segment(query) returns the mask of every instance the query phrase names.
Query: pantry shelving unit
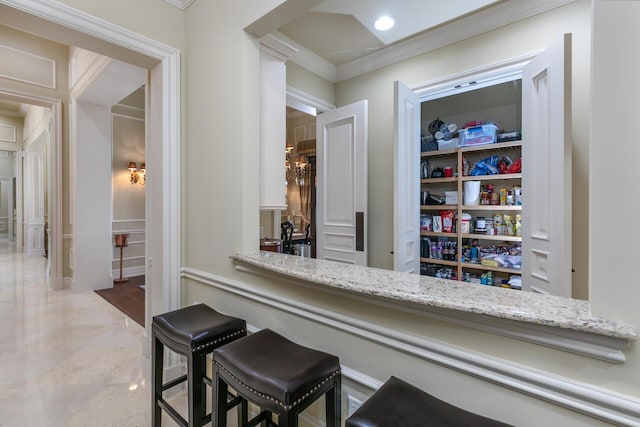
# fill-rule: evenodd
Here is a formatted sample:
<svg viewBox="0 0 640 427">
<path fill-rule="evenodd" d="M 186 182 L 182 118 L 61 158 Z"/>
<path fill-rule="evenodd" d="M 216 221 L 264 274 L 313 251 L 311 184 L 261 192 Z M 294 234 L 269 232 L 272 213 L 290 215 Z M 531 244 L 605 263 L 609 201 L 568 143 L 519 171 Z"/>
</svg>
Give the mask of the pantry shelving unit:
<svg viewBox="0 0 640 427">
<path fill-rule="evenodd" d="M 420 235 L 435 238 L 446 238 L 450 241 L 457 241 L 457 261 L 426 258 L 422 257 L 421 262 L 456 268 L 458 278 L 463 277 L 463 272 L 468 271 L 476 273 L 490 271 L 498 273 L 500 278 L 508 278 L 509 275 L 522 273 L 518 269 L 489 266 L 478 263 L 462 262 L 462 253 L 465 242 L 476 239 L 487 244 L 496 244 L 500 242 L 521 242 L 523 238 L 513 235 L 492 235 L 477 233 L 462 233 L 460 219 L 463 213 L 471 213 L 475 216 L 487 216 L 495 214 L 508 214 L 517 215 L 522 213 L 522 206 L 516 205 L 476 205 L 470 206 L 464 205 L 463 189 L 465 181 L 481 181 L 481 185 L 492 184 L 498 192 L 500 188 L 511 188 L 516 185 L 521 187 L 522 173 L 470 176 L 461 176 L 465 157 L 472 167 L 474 163 L 488 156 L 495 154 L 508 156 L 515 161 L 521 157 L 522 140 L 467 147 L 438 151 L 421 152 L 421 158 L 429 161 L 431 170 L 438 167 L 452 166 L 456 172 L 453 177 L 431 178 L 421 179 L 421 191 L 427 191 L 434 194 L 441 194 L 445 191 L 457 191 L 458 197 L 457 204 L 435 205 L 421 205 L 420 209 L 422 213 L 435 213 L 443 211 L 455 211 L 458 219 L 455 232 L 450 233 L 446 232 L 422 231 Z"/>
</svg>

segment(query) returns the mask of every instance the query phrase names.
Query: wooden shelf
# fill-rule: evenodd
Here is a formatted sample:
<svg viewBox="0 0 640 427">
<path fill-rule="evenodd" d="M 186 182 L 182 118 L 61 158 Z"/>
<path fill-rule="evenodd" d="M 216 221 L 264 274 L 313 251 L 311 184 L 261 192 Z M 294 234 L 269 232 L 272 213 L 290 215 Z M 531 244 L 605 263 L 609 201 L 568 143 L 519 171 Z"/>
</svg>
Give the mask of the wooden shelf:
<svg viewBox="0 0 640 427">
<path fill-rule="evenodd" d="M 452 210 L 457 210 L 458 206 L 459 205 L 421 205 L 421 211 L 433 211 Z"/>
<path fill-rule="evenodd" d="M 422 158 L 429 157 L 444 156 L 449 155 L 453 155 L 457 154 L 457 149 L 451 149 L 447 150 L 437 150 L 433 151 L 421 152 L 421 156 Z"/>
<path fill-rule="evenodd" d="M 427 258 L 422 258 L 421 256 L 420 261 L 423 262 L 443 265 L 455 267 L 459 266 L 457 261 L 442 260 Z"/>
<path fill-rule="evenodd" d="M 457 233 L 434 232 L 431 232 L 421 231 L 421 236 L 436 237 L 448 237 L 455 238 L 457 237 Z"/>
<path fill-rule="evenodd" d="M 462 239 L 463 238 L 487 240 L 501 241 L 522 242 L 522 237 L 517 236 L 497 235 L 475 234 L 461 234 Z M 451 233 L 454 234 L 456 233 Z"/>
<path fill-rule="evenodd" d="M 434 178 L 421 179 L 421 183 L 424 184 L 445 183 L 456 183 L 458 179 L 456 176 L 452 177 Z"/>
<path fill-rule="evenodd" d="M 484 181 L 501 180 L 518 179 L 522 179 L 522 173 L 515 173 L 511 174 L 505 174 L 485 175 L 469 176 L 465 176 L 461 177 L 461 181 Z"/>
<path fill-rule="evenodd" d="M 523 206 L 519 205 L 463 205 L 462 208 L 463 211 L 521 211 Z"/>
<path fill-rule="evenodd" d="M 498 267 L 486 266 L 481 264 L 461 263 L 462 267 L 464 268 L 480 270 L 488 271 L 501 272 L 511 274 L 521 274 L 521 269 L 515 269 Z"/>
<path fill-rule="evenodd" d="M 516 141 L 512 141 L 500 143 L 488 144 L 476 146 L 460 147 L 460 151 L 464 153 L 472 152 L 487 151 L 502 150 L 521 147 L 522 143 L 521 139 Z"/>
</svg>

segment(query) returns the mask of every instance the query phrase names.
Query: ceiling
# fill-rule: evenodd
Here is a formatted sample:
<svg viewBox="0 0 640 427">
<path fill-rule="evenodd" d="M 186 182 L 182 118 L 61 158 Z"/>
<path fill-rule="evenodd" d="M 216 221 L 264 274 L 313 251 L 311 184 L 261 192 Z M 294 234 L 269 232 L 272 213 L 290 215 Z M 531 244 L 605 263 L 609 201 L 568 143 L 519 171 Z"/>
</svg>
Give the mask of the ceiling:
<svg viewBox="0 0 640 427">
<path fill-rule="evenodd" d="M 458 0 L 454 1 L 444 0 L 324 0 L 297 19 L 278 28 L 278 32 L 293 40 L 336 66 L 342 65 L 392 44 L 429 30 L 459 18 L 503 2 L 499 0 Z M 379 31 L 374 28 L 375 19 L 383 15 L 391 16 L 395 21 L 395 26 L 387 31 Z"/>
<path fill-rule="evenodd" d="M 245 28 L 251 34 L 260 39 L 262 44 L 281 54 L 290 61 L 333 83 L 340 82 L 441 48 L 579 0 L 347 0 L 283 0 L 283 3 Z M 377 31 L 373 26 L 376 19 L 385 13 L 395 19 L 395 27 L 385 32 Z"/>
</svg>

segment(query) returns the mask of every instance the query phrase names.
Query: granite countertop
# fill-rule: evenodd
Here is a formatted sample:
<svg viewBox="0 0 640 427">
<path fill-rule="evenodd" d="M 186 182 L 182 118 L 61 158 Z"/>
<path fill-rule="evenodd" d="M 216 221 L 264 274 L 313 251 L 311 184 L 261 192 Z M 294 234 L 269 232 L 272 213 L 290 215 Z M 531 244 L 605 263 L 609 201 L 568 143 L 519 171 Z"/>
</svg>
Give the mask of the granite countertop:
<svg viewBox="0 0 640 427">
<path fill-rule="evenodd" d="M 417 275 L 369 267 L 364 267 L 271 252 L 258 251 L 249 253 L 237 254 L 231 257 L 236 263 L 256 267 L 264 270 L 342 290 L 425 306 L 483 315 L 540 325 L 562 328 L 632 341 L 637 340 L 637 335 L 631 326 L 619 321 L 592 316 L 589 303 L 586 301 L 527 292 Z"/>
</svg>

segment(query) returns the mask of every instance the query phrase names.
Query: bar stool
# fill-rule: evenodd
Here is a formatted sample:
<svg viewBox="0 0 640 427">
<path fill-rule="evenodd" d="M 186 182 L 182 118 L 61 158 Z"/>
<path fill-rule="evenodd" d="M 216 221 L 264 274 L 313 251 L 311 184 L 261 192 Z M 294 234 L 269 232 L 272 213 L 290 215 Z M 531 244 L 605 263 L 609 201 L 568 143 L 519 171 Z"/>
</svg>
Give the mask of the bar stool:
<svg viewBox="0 0 640 427">
<path fill-rule="evenodd" d="M 299 345 L 268 329 L 264 329 L 213 351 L 213 404 L 215 414 L 213 418 L 213 427 L 226 427 L 227 411 L 235 406 L 236 402 L 227 403 L 229 385 L 237 392 L 241 406 L 239 425 L 243 427 L 256 425 L 260 422 L 267 426 L 293 427 L 298 426 L 298 414 L 324 394 L 326 399 L 326 427 L 339 427 L 341 418 L 340 367 L 338 358 L 327 353 Z M 247 411 L 248 401 L 256 405 L 262 410 L 256 417 L 249 421 Z M 271 421 L 272 412 L 279 416 L 278 425 Z"/>
<path fill-rule="evenodd" d="M 246 322 L 241 319 L 221 314 L 204 304 L 198 304 L 162 314 L 153 317 L 152 328 L 152 367 L 153 371 L 152 382 L 154 397 L 152 415 L 152 423 L 154 427 L 161 427 L 161 410 L 164 409 L 176 423 L 182 426 L 202 426 L 210 421 L 211 414 L 206 415 L 206 384 L 211 385 L 211 380 L 206 377 L 206 356 L 216 348 L 246 335 Z M 163 385 L 163 355 L 165 346 L 177 353 L 187 357 L 188 373 Z M 188 381 L 188 422 L 161 397 L 164 391 L 185 381 Z"/>
<path fill-rule="evenodd" d="M 345 421 L 345 427 L 420 427 L 424 426 L 447 427 L 465 426 L 484 427 L 506 427 L 510 425 L 466 411 L 443 401 L 404 381 L 393 376 Z"/>
</svg>

